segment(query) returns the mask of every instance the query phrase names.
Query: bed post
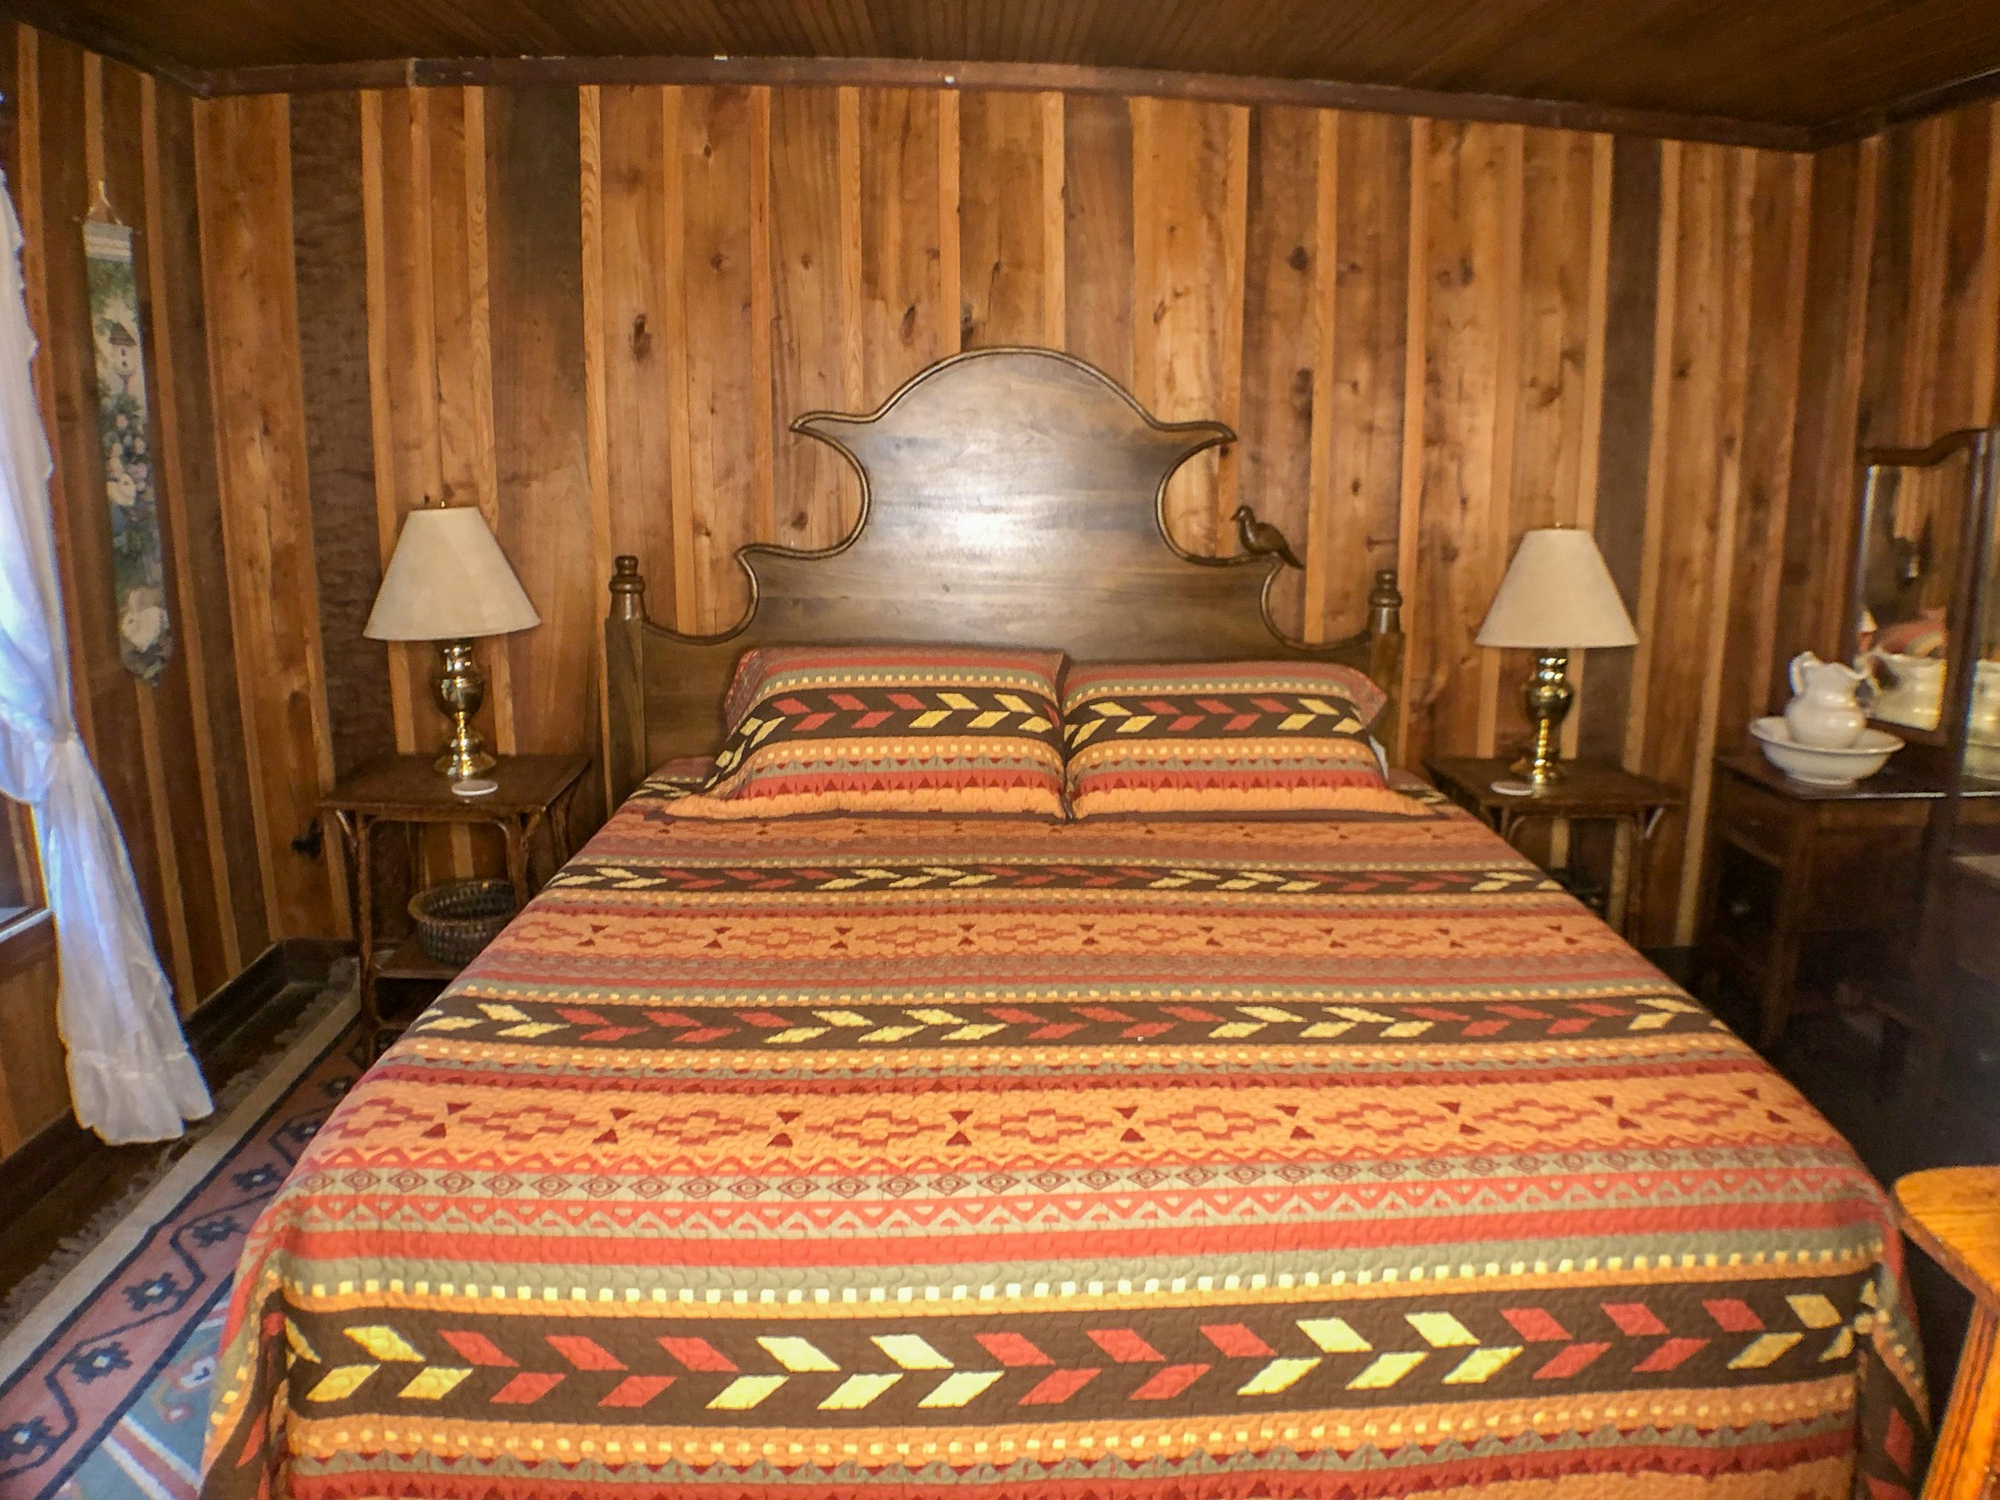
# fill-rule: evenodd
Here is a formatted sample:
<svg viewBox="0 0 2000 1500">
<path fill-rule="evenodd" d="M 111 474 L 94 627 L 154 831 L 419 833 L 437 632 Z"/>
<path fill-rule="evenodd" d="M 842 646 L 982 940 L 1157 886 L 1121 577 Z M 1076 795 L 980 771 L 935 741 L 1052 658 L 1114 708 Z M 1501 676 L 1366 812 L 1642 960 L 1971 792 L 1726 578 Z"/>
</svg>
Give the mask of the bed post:
<svg viewBox="0 0 2000 1500">
<path fill-rule="evenodd" d="M 1378 569 L 1367 601 L 1369 626 L 1369 677 L 1388 694 L 1389 702 L 1383 715 L 1377 720 L 1376 735 L 1383 744 L 1391 764 L 1399 763 L 1403 658 L 1405 642 L 1400 616 L 1403 599 L 1398 587 L 1398 575 L 1395 569 Z"/>
<path fill-rule="evenodd" d="M 648 770 L 644 672 L 646 615 L 643 580 L 636 555 L 618 555 L 614 560 L 614 571 L 610 581 L 610 608 L 605 624 L 609 740 L 605 751 L 612 807 L 616 807 L 635 789 Z"/>
</svg>

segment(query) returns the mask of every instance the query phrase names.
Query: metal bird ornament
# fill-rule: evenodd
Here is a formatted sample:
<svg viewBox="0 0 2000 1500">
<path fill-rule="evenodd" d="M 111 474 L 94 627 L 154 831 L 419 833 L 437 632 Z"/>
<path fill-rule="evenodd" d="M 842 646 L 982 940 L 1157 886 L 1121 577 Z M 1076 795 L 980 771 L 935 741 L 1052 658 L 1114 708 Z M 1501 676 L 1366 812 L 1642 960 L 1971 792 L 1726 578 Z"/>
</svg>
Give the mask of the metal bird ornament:
<svg viewBox="0 0 2000 1500">
<path fill-rule="evenodd" d="M 1240 505 L 1231 518 L 1237 523 L 1240 541 L 1245 550 L 1254 555 L 1276 555 L 1288 566 L 1303 570 L 1303 564 L 1292 550 L 1282 530 L 1273 524 L 1259 520 L 1250 506 Z"/>
</svg>

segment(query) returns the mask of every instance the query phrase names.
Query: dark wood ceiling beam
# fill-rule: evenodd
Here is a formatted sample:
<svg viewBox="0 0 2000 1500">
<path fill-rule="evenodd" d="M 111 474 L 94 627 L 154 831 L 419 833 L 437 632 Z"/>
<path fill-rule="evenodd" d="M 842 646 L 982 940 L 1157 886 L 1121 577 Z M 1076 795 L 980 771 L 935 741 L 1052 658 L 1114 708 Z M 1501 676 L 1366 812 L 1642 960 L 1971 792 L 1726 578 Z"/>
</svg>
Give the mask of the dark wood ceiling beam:
<svg viewBox="0 0 2000 1500">
<path fill-rule="evenodd" d="M 1148 96 L 1243 104 L 1285 104 L 1381 113 L 1515 123 L 1800 151 L 1811 147 L 1809 127 L 1563 101 L 1325 81 L 1040 63 L 948 62 L 894 58 L 656 57 L 638 58 L 529 58 L 438 59 L 221 69 L 202 74 L 204 95 L 419 86 L 722 84 L 913 87 Z"/>
<path fill-rule="evenodd" d="M 481 84 L 783 84 L 928 87 L 1165 97 L 1243 104 L 1291 104 L 1390 114 L 1504 122 L 1795 151 L 1813 151 L 1863 137 L 1910 120 L 2000 96 L 2000 68 L 1986 70 L 1808 125 L 1455 89 L 1045 62 L 944 62 L 897 57 L 664 56 L 626 57 L 561 56 L 416 58 L 203 69 L 145 50 L 63 0 L 0 0 L 0 13 L 171 81 L 198 96 Z M 826 40 L 843 45 L 864 39 L 842 35 Z"/>
<path fill-rule="evenodd" d="M 52 35 L 59 36 L 97 54 L 170 81 L 199 96 L 206 94 L 206 72 L 134 45 L 109 28 L 76 14 L 61 0 L 0 0 L 0 17 L 8 17 Z"/>
<path fill-rule="evenodd" d="M 1894 125 L 2000 96 L 2000 69 L 1993 69 L 1911 94 L 1880 108 L 1859 111 L 1816 125 L 1810 132 L 1813 150 L 1857 140 L 1884 130 Z"/>
</svg>

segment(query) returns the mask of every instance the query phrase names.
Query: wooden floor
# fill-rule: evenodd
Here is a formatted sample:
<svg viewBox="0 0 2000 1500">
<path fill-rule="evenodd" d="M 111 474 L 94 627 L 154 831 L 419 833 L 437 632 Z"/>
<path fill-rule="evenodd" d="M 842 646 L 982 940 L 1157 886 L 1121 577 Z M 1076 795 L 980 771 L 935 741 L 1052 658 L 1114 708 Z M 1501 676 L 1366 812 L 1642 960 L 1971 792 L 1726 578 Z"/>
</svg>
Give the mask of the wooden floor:
<svg viewBox="0 0 2000 1500">
<path fill-rule="evenodd" d="M 158 1177 L 194 1143 L 185 1138 L 163 1143 L 99 1148 L 25 1204 L 9 1207 L 0 1228 L 0 1308 L 11 1314 L 25 1309 L 7 1307 L 13 1290 L 64 1250 L 63 1243 L 103 1209 L 127 1194 L 136 1183 Z M 277 1039 L 321 990 L 319 982 L 290 982 L 213 1048 L 205 1070 L 211 1091 L 221 1095 L 239 1074 L 269 1056 Z M 4 1167 L 0 1169 L 0 1202 L 9 1197 Z"/>
<path fill-rule="evenodd" d="M 1955 1060 L 1950 1078 L 1936 1107 L 1919 1097 L 1907 1071 L 1878 1097 L 1877 1043 L 1865 1024 L 1825 1012 L 1795 1017 L 1769 1059 L 1854 1145 L 1875 1177 L 1886 1185 L 1909 1172 L 1930 1167 L 2000 1163 L 2000 1046 L 1970 1048 Z M 1908 1248 L 1908 1264 L 1936 1414 L 1940 1413 L 1973 1310 L 1970 1294 L 1918 1250 Z M 1711 1002 L 1722 1018 L 1744 1035 L 1753 1018 L 1733 1012 L 1726 1001 Z"/>
</svg>

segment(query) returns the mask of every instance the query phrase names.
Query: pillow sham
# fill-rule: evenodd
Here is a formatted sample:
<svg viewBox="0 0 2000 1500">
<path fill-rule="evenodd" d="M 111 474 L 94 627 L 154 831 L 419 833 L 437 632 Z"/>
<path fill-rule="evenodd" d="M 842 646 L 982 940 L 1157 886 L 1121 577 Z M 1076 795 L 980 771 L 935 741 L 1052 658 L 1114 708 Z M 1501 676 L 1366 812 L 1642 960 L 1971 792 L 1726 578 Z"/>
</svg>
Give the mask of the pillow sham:
<svg viewBox="0 0 2000 1500">
<path fill-rule="evenodd" d="M 1367 730 L 1387 700 L 1379 687 L 1358 671 L 1335 663 L 1254 661 L 1188 664 L 1108 664 L 1071 667 L 1062 700 L 1069 805 L 1074 817 L 1126 814 L 1300 815 L 1323 812 L 1418 813 L 1422 810 L 1389 787 L 1379 752 Z"/>
<path fill-rule="evenodd" d="M 1010 813 L 1063 818 L 1061 737 L 1057 685 L 1064 657 L 1057 652 L 955 647 L 766 647 L 744 653 L 724 705 L 730 733 L 705 784 L 671 805 L 675 816 L 719 818 L 777 817 L 831 812 L 961 814 Z"/>
</svg>

